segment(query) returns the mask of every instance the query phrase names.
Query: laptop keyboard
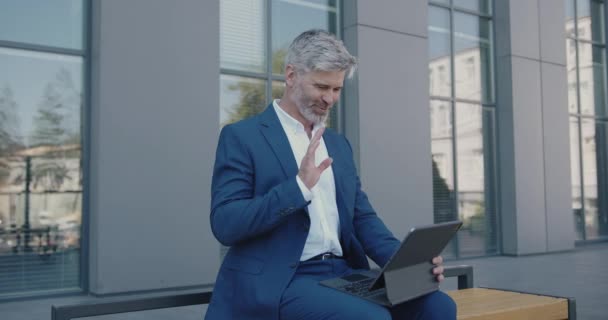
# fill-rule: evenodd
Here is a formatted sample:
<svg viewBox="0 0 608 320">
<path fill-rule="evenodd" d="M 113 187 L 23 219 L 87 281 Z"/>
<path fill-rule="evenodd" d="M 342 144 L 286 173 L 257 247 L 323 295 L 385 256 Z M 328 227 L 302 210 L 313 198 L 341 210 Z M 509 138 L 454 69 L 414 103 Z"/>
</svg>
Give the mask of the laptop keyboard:
<svg viewBox="0 0 608 320">
<path fill-rule="evenodd" d="M 342 289 L 352 294 L 360 296 L 368 296 L 378 293 L 374 290 L 375 291 L 368 291 L 369 287 L 373 281 L 375 279 L 371 278 L 367 279 L 350 283 L 343 286 Z"/>
</svg>

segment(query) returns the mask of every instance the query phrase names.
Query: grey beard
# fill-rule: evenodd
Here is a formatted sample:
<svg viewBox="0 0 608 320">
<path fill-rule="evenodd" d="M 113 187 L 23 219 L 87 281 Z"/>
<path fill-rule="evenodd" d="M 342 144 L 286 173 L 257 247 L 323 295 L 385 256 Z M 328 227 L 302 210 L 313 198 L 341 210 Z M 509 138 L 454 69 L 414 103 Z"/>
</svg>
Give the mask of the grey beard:
<svg viewBox="0 0 608 320">
<path fill-rule="evenodd" d="M 312 108 L 304 107 L 298 105 L 298 108 L 303 117 L 307 120 L 313 123 L 313 125 L 317 125 L 320 124 L 325 123 L 329 113 L 328 113 L 324 115 L 316 115 L 312 110 Z"/>
</svg>

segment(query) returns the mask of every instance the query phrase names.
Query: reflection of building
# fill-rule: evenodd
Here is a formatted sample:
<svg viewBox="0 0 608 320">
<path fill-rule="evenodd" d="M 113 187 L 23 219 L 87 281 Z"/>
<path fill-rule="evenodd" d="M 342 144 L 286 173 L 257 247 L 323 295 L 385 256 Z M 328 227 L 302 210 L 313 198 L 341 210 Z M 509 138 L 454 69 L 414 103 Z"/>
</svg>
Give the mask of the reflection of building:
<svg viewBox="0 0 608 320">
<path fill-rule="evenodd" d="M 445 100 L 436 99 L 430 106 L 432 156 L 436 164 L 440 177 L 444 179 L 449 189 L 453 191 L 455 174 L 453 162 L 457 162 L 458 199 L 460 218 L 466 220 L 483 211 L 485 183 L 482 120 L 482 111 L 480 106 L 467 103 L 455 103 L 455 122 L 457 146 L 456 160 L 453 156 L 452 102 Z M 454 90 L 460 99 L 471 101 L 481 101 L 481 86 L 482 70 L 480 57 L 482 53 L 478 46 L 457 52 L 454 57 Z M 437 97 L 452 97 L 451 56 L 444 56 L 432 59 L 429 63 L 429 81 L 431 95 Z"/>
<path fill-rule="evenodd" d="M 606 200 L 607 189 L 605 171 L 597 169 L 607 166 L 606 154 L 608 147 L 608 127 L 603 121 L 596 121 L 593 117 L 606 115 L 606 85 L 605 76 L 606 70 L 605 49 L 587 42 L 574 40 L 575 35 L 578 39 L 595 39 L 598 34 L 594 34 L 592 16 L 584 16 L 577 19 L 576 31 L 574 19 L 569 19 L 566 23 L 566 33 L 572 37 L 566 40 L 566 55 L 568 78 L 568 110 L 571 114 L 570 127 L 570 142 L 571 150 L 570 154 L 572 182 L 573 211 L 577 220 L 577 229 L 581 238 L 597 238 L 603 230 L 608 231 L 608 210 Z M 578 122 L 580 114 L 584 116 Z"/>
</svg>

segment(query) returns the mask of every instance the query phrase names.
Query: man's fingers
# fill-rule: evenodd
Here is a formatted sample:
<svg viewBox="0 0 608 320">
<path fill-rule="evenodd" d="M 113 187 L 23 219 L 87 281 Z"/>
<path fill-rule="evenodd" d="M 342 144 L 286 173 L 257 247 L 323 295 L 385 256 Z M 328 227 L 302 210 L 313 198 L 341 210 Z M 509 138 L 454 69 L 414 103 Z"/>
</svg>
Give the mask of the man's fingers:
<svg viewBox="0 0 608 320">
<path fill-rule="evenodd" d="M 314 160 L 314 157 L 316 150 L 320 144 L 320 140 L 316 140 L 312 139 L 310 143 L 307 150 L 307 154 L 313 157 Z"/>
<path fill-rule="evenodd" d="M 433 264 L 438 265 L 443 263 L 443 258 L 440 256 L 438 256 L 434 258 L 433 257 L 432 262 Z"/>
<path fill-rule="evenodd" d="M 311 140 L 311 141 L 320 140 L 324 132 L 325 128 L 323 127 L 319 129 L 318 129 L 313 136 Z"/>
<path fill-rule="evenodd" d="M 433 269 L 433 274 L 438 275 L 443 274 L 444 270 L 444 267 L 442 266 L 440 266 Z"/>
<path fill-rule="evenodd" d="M 330 166 L 333 161 L 333 159 L 332 158 L 328 158 L 324 160 L 323 160 L 318 167 L 321 173 Z"/>
<path fill-rule="evenodd" d="M 440 282 L 444 280 L 446 278 L 442 275 L 444 274 L 442 274 L 436 277 L 436 278 L 438 282 Z"/>
</svg>

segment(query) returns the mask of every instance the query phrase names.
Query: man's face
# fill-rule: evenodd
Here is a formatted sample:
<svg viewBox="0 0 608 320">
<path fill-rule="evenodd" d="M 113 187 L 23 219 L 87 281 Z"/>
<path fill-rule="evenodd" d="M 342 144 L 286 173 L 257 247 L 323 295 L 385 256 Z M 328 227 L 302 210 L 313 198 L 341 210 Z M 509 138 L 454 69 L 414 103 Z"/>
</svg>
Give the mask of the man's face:
<svg viewBox="0 0 608 320">
<path fill-rule="evenodd" d="M 293 88 L 291 97 L 300 112 L 305 119 L 316 125 L 325 122 L 333 105 L 339 100 L 345 76 L 345 71 L 324 71 L 296 72 L 294 70 L 293 78 L 287 80 L 292 80 Z"/>
</svg>

